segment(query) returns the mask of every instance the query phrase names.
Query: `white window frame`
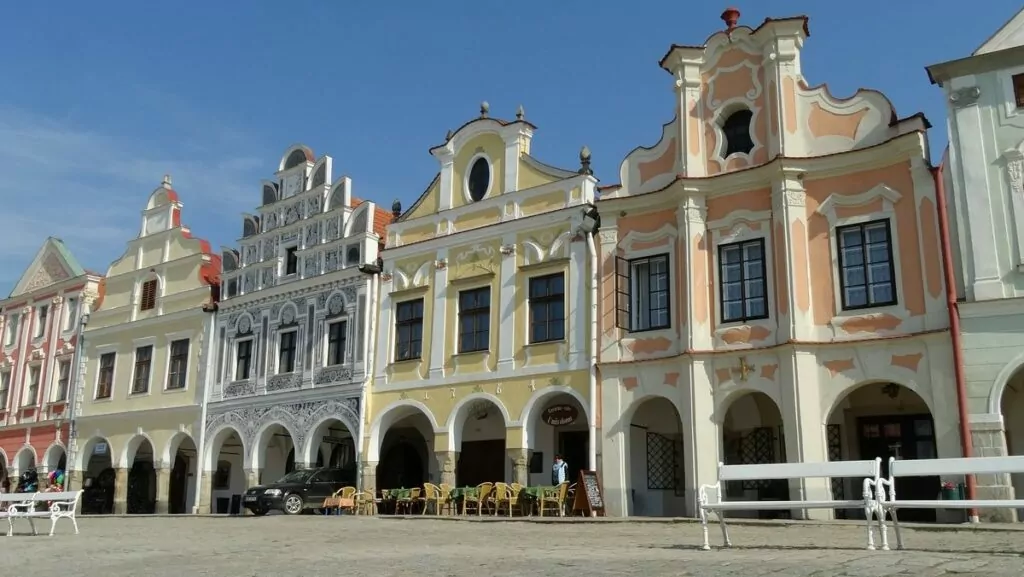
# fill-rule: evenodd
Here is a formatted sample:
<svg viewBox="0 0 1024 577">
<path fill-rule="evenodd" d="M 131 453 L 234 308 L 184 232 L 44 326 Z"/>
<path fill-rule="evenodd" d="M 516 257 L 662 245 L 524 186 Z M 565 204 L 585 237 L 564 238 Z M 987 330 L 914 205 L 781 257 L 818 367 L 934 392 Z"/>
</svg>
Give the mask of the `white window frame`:
<svg viewBox="0 0 1024 577">
<path fill-rule="evenodd" d="M 13 370 L 9 369 L 7 370 L 0 370 L 0 384 L 4 384 L 4 388 L 0 388 L 0 392 L 5 392 L 6 396 L 2 397 L 3 403 L 0 403 L 0 412 L 3 412 L 7 410 L 7 405 L 9 401 L 9 397 Z M 6 384 L 4 381 L 4 377 L 6 377 Z"/>
<path fill-rule="evenodd" d="M 297 241 L 286 244 L 282 244 L 280 248 L 280 261 L 278 279 L 290 279 L 301 277 L 302 261 L 302 257 L 298 254 L 301 250 L 300 243 Z M 287 273 L 288 257 L 288 251 L 295 248 L 296 256 L 296 271 L 293 273 Z M 303 234 L 303 230 L 300 226 L 299 236 Z"/>
<path fill-rule="evenodd" d="M 254 361 L 256 358 L 256 343 L 255 336 L 250 333 L 242 337 L 234 339 L 231 347 L 232 357 L 231 355 L 232 362 L 231 371 L 232 377 L 231 382 L 247 380 L 252 380 L 255 370 Z M 251 342 L 250 347 L 248 369 L 248 375 L 241 379 L 238 372 L 238 361 L 239 345 L 243 342 Z"/>
<path fill-rule="evenodd" d="M 37 400 L 39 396 L 39 389 L 42 384 L 41 380 L 43 367 L 41 362 L 39 363 L 32 363 L 27 366 L 27 373 L 25 376 L 25 384 L 22 396 L 20 407 L 32 407 L 38 405 Z M 26 400 L 28 393 L 32 388 L 33 374 L 35 375 L 35 392 L 30 401 Z"/>
<path fill-rule="evenodd" d="M 300 369 L 298 361 L 300 349 L 301 345 L 299 341 L 299 326 L 290 326 L 284 329 L 277 329 L 275 337 L 276 342 L 274 363 L 275 369 L 275 374 L 289 374 L 299 372 Z M 295 348 L 293 354 L 293 366 L 292 371 L 282 372 L 280 364 L 282 347 L 282 336 L 287 333 L 295 333 Z"/>
<path fill-rule="evenodd" d="M 189 390 L 188 375 L 191 369 L 193 332 L 189 331 L 170 333 L 165 335 L 166 343 L 165 352 L 166 360 L 166 369 L 164 372 L 163 392 L 177 392 Z M 174 341 L 188 340 L 189 344 L 188 352 L 186 356 L 185 386 L 180 388 L 169 388 L 170 382 L 170 373 L 172 365 L 172 359 L 173 347 Z"/>
<path fill-rule="evenodd" d="M 486 288 L 489 292 L 490 307 L 493 310 L 495 306 L 493 297 L 495 292 L 492 285 L 489 281 L 488 283 L 471 286 L 459 286 L 456 292 L 455 305 L 455 323 L 454 330 L 455 346 L 454 350 L 456 355 L 468 355 L 491 352 L 494 335 L 494 327 L 492 323 L 492 315 L 488 314 L 488 348 L 471 351 L 461 352 L 461 293 L 469 291 L 475 291 Z"/>
<path fill-rule="evenodd" d="M 817 212 L 825 216 L 829 222 L 830 256 L 830 266 L 833 279 L 833 304 L 835 313 L 832 322 L 834 326 L 838 320 L 869 315 L 890 314 L 904 319 L 905 298 L 900 257 L 900 241 L 894 205 L 902 196 L 899 192 L 881 183 L 860 194 L 850 195 L 831 194 L 818 208 Z M 843 310 L 839 265 L 839 241 L 837 233 L 838 228 L 881 220 L 889 220 L 890 240 L 896 291 L 896 303 L 892 305 Z M 835 205 L 847 207 L 865 206 L 881 196 L 883 209 L 866 214 L 841 218 L 836 215 Z"/>
<path fill-rule="evenodd" d="M 78 296 L 67 296 L 64 301 L 65 309 L 63 313 L 62 328 L 62 332 L 66 333 L 74 331 L 77 319 L 78 319 L 78 309 L 80 305 L 80 300 Z"/>
<path fill-rule="evenodd" d="M 12 347 L 16 344 L 17 338 L 17 332 L 20 328 L 21 324 L 21 318 L 22 314 L 18 312 L 8 314 L 5 325 L 4 344 L 5 347 Z"/>
<path fill-rule="evenodd" d="M 494 163 L 490 156 L 484 152 L 478 152 L 469 159 L 464 168 L 462 193 L 466 205 L 477 203 L 489 198 L 494 189 L 495 169 Z M 489 179 L 487 188 L 484 194 L 479 201 L 473 200 L 469 190 L 469 179 L 472 167 L 477 160 L 483 158 L 488 164 Z"/>
<path fill-rule="evenodd" d="M 390 359 L 390 363 L 401 363 L 424 362 L 430 360 L 423 357 L 426 350 L 425 343 L 428 343 L 427 331 L 431 328 L 426 324 L 427 310 L 427 296 L 420 294 L 417 296 L 410 296 L 397 300 L 392 300 L 392 305 L 391 334 L 389 346 L 391 350 Z M 401 305 L 413 302 L 419 300 L 421 303 L 422 311 L 420 319 L 421 329 L 421 349 L 418 356 L 402 359 L 397 359 L 398 331 L 398 310 Z"/>
<path fill-rule="evenodd" d="M 1024 108 L 1018 108 L 1016 105 L 1016 99 L 1013 86 L 1013 76 L 1021 74 L 1024 74 L 1024 66 L 1019 66 L 998 72 L 998 82 L 1001 87 L 1001 96 L 1007 118 L 1009 118 L 1024 114 Z"/>
<path fill-rule="evenodd" d="M 714 292 L 712 311 L 716 332 L 720 329 L 741 326 L 761 325 L 774 331 L 776 298 L 775 293 L 774 247 L 771 234 L 774 224 L 771 211 L 753 211 L 746 209 L 739 209 L 731 212 L 727 217 L 708 222 L 706 226 L 711 239 L 712 248 L 709 257 L 712 264 L 711 284 Z M 767 318 L 738 321 L 722 322 L 722 309 L 720 279 L 720 246 L 758 240 L 762 241 L 764 249 L 766 306 L 768 314 Z M 750 225 L 758 225 L 761 229 L 756 229 Z"/>
<path fill-rule="evenodd" d="M 131 376 L 129 383 L 128 393 L 131 398 L 149 396 L 152 392 L 153 375 L 157 367 L 157 350 L 155 337 L 145 337 L 147 338 L 137 339 L 132 342 L 133 347 L 131 369 Z M 135 376 L 135 371 L 137 359 L 138 349 L 146 346 L 151 346 L 150 359 L 150 363 L 145 392 L 134 392 Z"/>
<path fill-rule="evenodd" d="M 344 366 L 350 359 L 349 349 L 351 340 L 351 328 L 346 315 L 337 315 L 339 316 L 327 319 L 325 323 L 324 340 L 324 350 L 323 357 L 324 361 L 323 365 L 327 367 Z M 339 323 L 345 323 L 344 338 L 344 348 L 342 352 L 342 361 L 338 364 L 330 364 L 330 331 L 332 326 Z"/>
<path fill-rule="evenodd" d="M 34 307 L 34 318 L 36 322 L 36 327 L 33 336 L 33 340 L 38 340 L 46 337 L 46 324 L 51 317 L 50 304 L 44 304 Z M 45 317 L 43 311 L 45 310 Z"/>
<path fill-rule="evenodd" d="M 70 395 L 70 385 L 72 381 L 72 370 L 73 354 L 72 356 L 58 357 L 55 364 L 55 371 L 51 385 L 51 391 L 49 397 L 51 402 L 65 402 L 70 399 L 66 398 Z M 60 389 L 61 371 L 61 367 L 66 364 L 68 368 L 68 386 L 65 390 L 65 399 L 59 400 L 57 393 Z"/>
<path fill-rule="evenodd" d="M 96 372 L 94 380 L 94 388 L 92 401 L 101 402 L 113 400 L 115 392 L 118 362 L 120 355 L 117 350 L 117 346 L 115 344 L 96 346 Z M 98 397 L 100 376 L 102 372 L 102 357 L 106 354 L 114 354 L 114 363 L 112 367 L 111 377 L 110 396 L 102 398 Z"/>
</svg>

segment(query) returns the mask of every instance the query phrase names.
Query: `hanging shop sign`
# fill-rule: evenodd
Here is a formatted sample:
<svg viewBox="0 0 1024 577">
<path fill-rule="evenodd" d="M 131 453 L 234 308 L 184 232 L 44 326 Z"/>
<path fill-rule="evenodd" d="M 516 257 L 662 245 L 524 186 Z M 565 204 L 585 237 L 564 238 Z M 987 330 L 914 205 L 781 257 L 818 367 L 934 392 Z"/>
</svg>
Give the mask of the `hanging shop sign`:
<svg viewBox="0 0 1024 577">
<path fill-rule="evenodd" d="M 561 426 L 570 425 L 574 423 L 578 417 L 578 411 L 575 406 L 567 404 L 558 404 L 550 406 L 543 411 L 542 416 L 543 421 L 549 425 L 554 426 Z"/>
</svg>

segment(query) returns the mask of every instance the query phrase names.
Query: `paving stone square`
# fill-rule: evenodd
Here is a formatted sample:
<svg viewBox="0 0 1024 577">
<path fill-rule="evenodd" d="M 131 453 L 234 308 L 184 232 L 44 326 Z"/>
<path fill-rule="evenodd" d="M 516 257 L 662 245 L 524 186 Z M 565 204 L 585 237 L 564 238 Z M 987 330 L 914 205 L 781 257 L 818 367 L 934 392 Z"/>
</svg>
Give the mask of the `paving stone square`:
<svg viewBox="0 0 1024 577">
<path fill-rule="evenodd" d="M 699 551 L 700 526 L 692 523 L 558 522 L 479 522 L 421 519 L 302 516 L 270 516 L 262 518 L 179 517 L 175 518 L 81 518 L 79 535 L 73 535 L 70 523 L 62 522 L 54 538 L 45 537 L 49 522 L 37 524 L 43 535 L 31 536 L 27 522 L 15 522 L 16 535 L 2 539 L 0 566 L 15 570 L 30 561 L 33 575 L 73 575 L 77 577 L 165 577 L 210 576 L 227 577 L 404 576 L 485 577 L 540 575 L 558 577 L 643 575 L 648 576 L 873 576 L 910 575 L 924 577 L 947 575 L 1018 576 L 1024 573 L 1024 531 L 944 531 L 908 530 L 904 536 L 911 551 L 873 552 L 863 550 L 863 527 L 849 524 L 732 526 L 733 550 Z"/>
</svg>

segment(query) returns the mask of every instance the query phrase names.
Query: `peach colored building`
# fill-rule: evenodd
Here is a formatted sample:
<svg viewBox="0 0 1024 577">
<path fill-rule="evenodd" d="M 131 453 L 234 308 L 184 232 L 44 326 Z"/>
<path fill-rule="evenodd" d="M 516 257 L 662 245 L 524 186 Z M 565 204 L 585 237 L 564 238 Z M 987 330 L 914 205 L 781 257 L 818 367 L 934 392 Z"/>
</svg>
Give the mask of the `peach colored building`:
<svg viewBox="0 0 1024 577">
<path fill-rule="evenodd" d="M 620 165 L 620 184 L 604 188 L 600 202 L 602 283 L 600 351 L 603 479 L 610 515 L 694 515 L 698 485 L 717 481 L 717 463 L 845 460 L 894 456 L 909 458 L 960 455 L 955 394 L 940 256 L 934 180 L 927 159 L 926 120 L 920 115 L 899 118 L 887 97 L 869 89 L 838 99 L 823 85 L 812 86 L 801 72 L 801 52 L 809 35 L 807 17 L 769 19 L 755 27 L 737 26 L 738 11 L 723 13 L 727 26 L 697 46 L 672 46 L 660 62 L 675 84 L 674 116 L 653 146 L 634 149 Z M 830 482 L 744 483 L 726 488 L 730 496 L 743 499 L 827 498 L 854 495 L 853 482 L 834 479 Z M 940 487 L 937 478 L 905 482 L 903 494 L 933 497 Z"/>
</svg>

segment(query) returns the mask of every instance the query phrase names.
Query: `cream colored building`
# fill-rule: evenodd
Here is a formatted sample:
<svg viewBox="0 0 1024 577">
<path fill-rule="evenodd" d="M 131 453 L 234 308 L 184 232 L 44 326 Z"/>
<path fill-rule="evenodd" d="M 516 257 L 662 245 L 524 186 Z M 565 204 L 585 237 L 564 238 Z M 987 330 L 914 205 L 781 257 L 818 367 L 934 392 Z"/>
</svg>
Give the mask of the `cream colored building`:
<svg viewBox="0 0 1024 577">
<path fill-rule="evenodd" d="M 84 331 L 84 377 L 74 391 L 74 435 L 71 452 L 72 488 L 85 488 L 83 512 L 145 513 L 158 512 L 188 513 L 193 511 L 202 419 L 201 410 L 205 389 L 203 364 L 213 331 L 221 258 L 211 253 L 208 242 L 194 238 L 180 220 L 182 204 L 166 176 L 162 185 L 153 192 L 142 213 L 140 236 L 129 242 L 125 254 L 110 266 Z"/>
<path fill-rule="evenodd" d="M 594 202 L 596 181 L 589 168 L 589 152 L 582 153 L 580 170 L 563 170 L 543 164 L 529 154 L 534 126 L 525 119 L 521 108 L 512 122 L 492 118 L 485 102 L 478 117 L 466 123 L 431 150 L 440 170 L 418 200 L 388 228 L 381 285 L 373 384 L 366 411 L 363 486 L 369 490 L 442 482 L 462 486 L 488 481 L 515 481 L 525 484 L 549 484 L 552 453 L 564 452 L 572 470 L 596 467 L 596 376 L 592 360 L 595 314 L 593 251 L 593 219 L 583 218 Z M 542 415 L 549 410 L 571 417 L 555 428 Z"/>
</svg>

